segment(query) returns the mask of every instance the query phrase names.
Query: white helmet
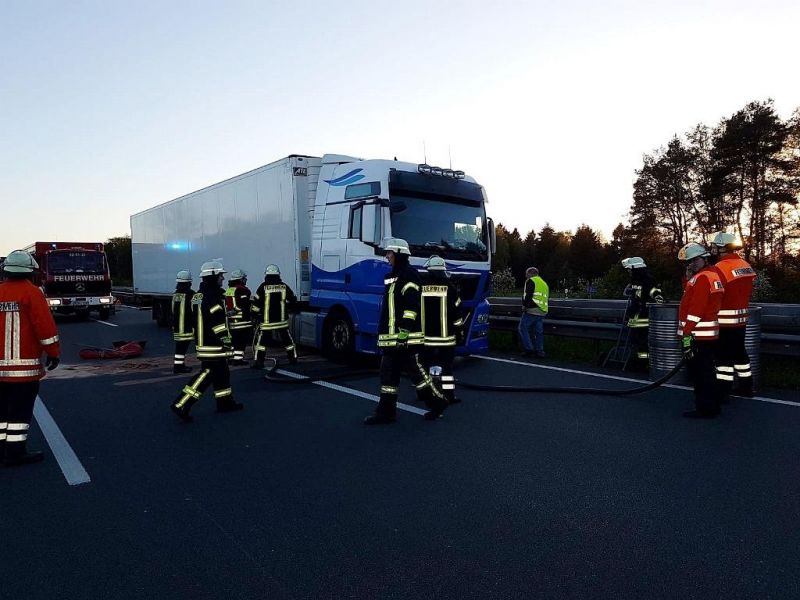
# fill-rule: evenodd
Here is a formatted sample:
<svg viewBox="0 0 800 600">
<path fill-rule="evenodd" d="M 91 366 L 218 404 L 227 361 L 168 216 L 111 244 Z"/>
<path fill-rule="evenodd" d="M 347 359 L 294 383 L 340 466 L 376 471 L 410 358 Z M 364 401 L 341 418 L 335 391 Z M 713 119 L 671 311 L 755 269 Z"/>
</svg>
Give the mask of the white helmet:
<svg viewBox="0 0 800 600">
<path fill-rule="evenodd" d="M 246 272 L 240 269 L 234 269 L 236 270 L 232 271 L 229 277 L 229 280 L 238 280 L 245 279 L 247 276 Z"/>
<path fill-rule="evenodd" d="M 40 268 L 38 264 L 30 253 L 22 250 L 14 250 L 6 258 L 3 264 L 3 270 L 12 273 L 32 273 L 34 270 Z"/>
<path fill-rule="evenodd" d="M 203 263 L 201 267 L 200 276 L 203 277 L 211 275 L 217 275 L 226 273 L 223 266 L 221 262 L 217 260 L 214 260 Z"/>
<path fill-rule="evenodd" d="M 280 275 L 280 270 L 278 266 L 274 264 L 270 264 L 266 267 L 264 275 Z"/>
<path fill-rule="evenodd" d="M 177 273 L 176 278 L 176 282 L 180 283 L 181 282 L 192 282 L 192 276 L 188 270 L 182 270 Z"/>
<path fill-rule="evenodd" d="M 435 254 L 428 259 L 424 265 L 424 268 L 429 271 L 446 271 L 446 265 L 445 260 Z"/>
<path fill-rule="evenodd" d="M 720 231 L 720 232 L 715 233 L 710 242 L 713 245 L 722 248 L 732 249 L 733 250 L 742 248 L 742 244 L 734 234 L 724 232 Z"/>
<path fill-rule="evenodd" d="M 410 255 L 410 252 L 408 244 L 405 240 L 398 238 L 385 238 L 383 245 L 385 251 L 391 251 L 397 254 L 403 254 Z"/>
<path fill-rule="evenodd" d="M 645 261 L 640 257 L 630 257 L 622 260 L 621 263 L 624 268 L 629 269 L 642 268 L 646 267 Z"/>
<path fill-rule="evenodd" d="M 706 257 L 711 256 L 704 246 L 694 242 L 689 242 L 680 249 L 678 253 L 678 259 L 682 261 L 688 261 L 698 257 Z"/>
</svg>

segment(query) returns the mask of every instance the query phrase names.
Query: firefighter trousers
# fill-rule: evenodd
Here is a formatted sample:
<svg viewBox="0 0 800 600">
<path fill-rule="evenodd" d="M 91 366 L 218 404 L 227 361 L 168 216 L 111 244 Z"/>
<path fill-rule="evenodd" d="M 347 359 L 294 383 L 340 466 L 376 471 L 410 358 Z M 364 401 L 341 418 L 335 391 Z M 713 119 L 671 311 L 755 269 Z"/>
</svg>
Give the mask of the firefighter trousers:
<svg viewBox="0 0 800 600">
<path fill-rule="evenodd" d="M 231 334 L 233 350 L 233 361 L 240 361 L 244 360 L 245 353 L 246 349 L 252 338 L 252 327 L 244 327 L 240 328 L 231 328 Z"/>
<path fill-rule="evenodd" d="M 448 403 L 453 403 L 455 399 L 455 379 L 453 373 L 453 364 L 455 356 L 455 346 L 429 346 L 425 345 L 422 360 L 426 372 L 430 373 L 430 368 L 434 366 L 438 366 L 442 368 L 441 381 L 441 390 Z"/>
<path fill-rule="evenodd" d="M 191 340 L 180 340 L 175 342 L 174 367 L 180 367 L 185 366 L 185 362 L 186 354 L 190 345 Z"/>
<path fill-rule="evenodd" d="M 226 359 L 217 359 L 213 360 L 201 360 L 201 369 L 180 392 L 175 401 L 174 406 L 188 413 L 191 408 L 202 396 L 209 386 L 213 385 L 214 393 L 218 409 L 223 409 L 234 402 L 230 381 L 230 371 Z"/>
<path fill-rule="evenodd" d="M 715 370 L 715 341 L 702 341 L 692 340 L 692 347 L 693 355 L 687 365 L 689 376 L 693 385 L 697 412 L 707 415 L 717 415 L 720 411 L 721 389 L 717 382 Z"/>
<path fill-rule="evenodd" d="M 287 326 L 283 328 L 267 330 L 258 329 L 256 333 L 253 346 L 255 355 L 254 358 L 257 363 L 263 363 L 266 355 L 266 338 L 270 332 L 278 336 L 283 345 L 290 362 L 297 362 L 297 357 L 296 346 Z"/>
<path fill-rule="evenodd" d="M 401 375 L 404 369 L 408 372 L 412 381 L 415 385 L 418 399 L 425 403 L 432 410 L 443 410 L 447 403 L 441 393 L 433 387 L 432 381 L 415 350 L 407 348 L 386 348 L 381 359 L 380 372 L 380 398 L 376 411 L 376 415 L 394 419 L 396 415 L 397 401 Z"/>
<path fill-rule="evenodd" d="M 752 375 L 750 361 L 745 345 L 746 327 L 736 327 L 734 328 L 720 328 L 719 338 L 717 342 L 716 353 L 716 373 L 717 379 L 723 390 L 724 399 L 730 394 L 734 387 L 735 380 L 738 380 L 737 390 L 744 395 L 752 395 L 753 391 Z"/>
<path fill-rule="evenodd" d="M 4 457 L 12 458 L 24 455 L 26 451 L 26 444 L 35 401 L 39 390 L 40 383 L 38 380 L 29 382 L 0 382 L 0 460 Z"/>
</svg>

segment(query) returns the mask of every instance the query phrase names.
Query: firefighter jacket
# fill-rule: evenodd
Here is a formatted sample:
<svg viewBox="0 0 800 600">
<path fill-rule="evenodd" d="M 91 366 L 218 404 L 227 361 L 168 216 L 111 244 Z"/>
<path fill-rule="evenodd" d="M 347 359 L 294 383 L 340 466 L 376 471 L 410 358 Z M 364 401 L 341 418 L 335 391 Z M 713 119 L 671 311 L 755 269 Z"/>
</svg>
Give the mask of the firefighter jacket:
<svg viewBox="0 0 800 600">
<path fill-rule="evenodd" d="M 523 306 L 526 312 L 536 315 L 545 315 L 548 313 L 549 287 L 541 277 L 537 275 L 528 279 L 525 283 L 523 295 Z"/>
<path fill-rule="evenodd" d="M 230 330 L 250 329 L 251 325 L 251 291 L 243 284 L 239 284 L 228 287 L 225 293 L 225 300 L 229 323 Z"/>
<path fill-rule="evenodd" d="M 172 299 L 172 325 L 173 337 L 175 341 L 192 341 L 194 336 L 192 312 L 191 308 L 192 304 L 192 299 L 195 293 L 188 285 L 182 287 L 179 283 L 177 287 Z"/>
<path fill-rule="evenodd" d="M 192 297 L 192 310 L 194 325 L 194 335 L 197 357 L 201 360 L 221 360 L 232 356 L 230 345 L 230 335 L 227 323 L 223 290 L 219 287 L 203 282 L 199 291 Z"/>
<path fill-rule="evenodd" d="M 724 294 L 724 286 L 715 269 L 711 266 L 707 266 L 687 281 L 684 293 L 679 308 L 679 320 L 677 333 L 679 337 L 691 335 L 699 341 L 710 341 L 718 339 L 719 333 L 719 327 L 717 316 Z"/>
<path fill-rule="evenodd" d="M 455 285 L 444 275 L 429 274 L 422 277 L 420 322 L 425 346 L 456 346 L 456 330 L 463 325 L 464 320 L 460 309 L 461 301 Z"/>
<path fill-rule="evenodd" d="M 0 345 L 0 382 L 27 382 L 40 380 L 45 373 L 40 361 L 41 355 L 44 351 L 49 357 L 58 357 L 60 353 L 59 339 L 55 323 L 47 301 L 40 289 L 26 279 L 16 279 L 0 283 L 0 340 L 5 340 Z"/>
<path fill-rule="evenodd" d="M 720 328 L 739 328 L 746 327 L 749 314 L 749 304 L 756 275 L 751 265 L 734 253 L 723 254 L 714 267 L 723 283 L 725 291 L 718 317 Z"/>
<path fill-rule="evenodd" d="M 401 329 L 408 331 L 409 335 L 406 344 L 411 345 L 421 345 L 423 341 L 419 315 L 420 309 L 420 280 L 418 272 L 407 263 L 389 272 L 384 279 L 384 292 L 378 329 L 378 347 L 385 348 L 397 347 L 398 341 L 398 334 Z"/>
<path fill-rule="evenodd" d="M 626 311 L 627 325 L 631 328 L 643 328 L 649 326 L 648 303 L 663 303 L 664 301 L 661 289 L 656 285 L 652 276 L 643 268 L 633 269 L 631 283 L 629 287 L 630 291 L 629 303 Z"/>
<path fill-rule="evenodd" d="M 289 286 L 282 282 L 279 276 L 268 275 L 265 280 L 257 289 L 253 298 L 252 311 L 259 315 L 258 326 L 262 331 L 284 329 L 289 327 L 287 307 L 293 307 L 296 303 L 296 296 Z"/>
</svg>

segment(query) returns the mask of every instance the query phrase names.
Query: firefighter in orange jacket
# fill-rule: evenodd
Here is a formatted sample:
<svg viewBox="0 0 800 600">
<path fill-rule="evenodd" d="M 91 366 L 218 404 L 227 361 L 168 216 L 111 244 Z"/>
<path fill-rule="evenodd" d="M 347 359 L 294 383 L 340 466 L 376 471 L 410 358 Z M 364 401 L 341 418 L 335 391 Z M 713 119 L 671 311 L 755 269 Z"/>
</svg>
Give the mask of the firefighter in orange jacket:
<svg viewBox="0 0 800 600">
<path fill-rule="evenodd" d="M 58 367 L 60 351 L 56 326 L 47 302 L 41 291 L 29 281 L 31 275 L 38 265 L 31 255 L 24 251 L 18 250 L 9 254 L 2 266 L 6 280 L 0 283 L 0 337 L 6 340 L 6 344 L 0 346 L 0 461 L 7 467 L 33 463 L 43 460 L 42 451 L 28 452 L 26 448 L 27 436 L 41 379 L 45 375 L 40 359 L 43 352 L 47 354 L 46 365 L 48 371 Z"/>
<path fill-rule="evenodd" d="M 725 291 L 718 317 L 720 328 L 720 332 L 717 353 L 717 378 L 723 390 L 722 402 L 726 404 L 734 383 L 734 377 L 738 378 L 737 394 L 752 397 L 753 389 L 750 361 L 745 345 L 746 326 L 749 314 L 749 304 L 756 275 L 753 267 L 735 253 L 742 246 L 733 234 L 718 231 L 711 240 L 712 262 L 716 256 L 714 267 L 723 283 Z"/>
<path fill-rule="evenodd" d="M 714 418 L 720 413 L 720 388 L 717 384 L 715 374 L 714 354 L 719 332 L 717 317 L 724 293 L 724 287 L 716 271 L 709 263 L 709 254 L 704 247 L 696 243 L 688 243 L 679 250 L 678 258 L 686 263 L 686 271 L 689 276 L 679 308 L 679 319 L 677 335 L 681 338 L 684 354 L 688 361 L 689 374 L 693 384 L 696 410 L 684 412 L 683 416 L 689 418 Z"/>
</svg>

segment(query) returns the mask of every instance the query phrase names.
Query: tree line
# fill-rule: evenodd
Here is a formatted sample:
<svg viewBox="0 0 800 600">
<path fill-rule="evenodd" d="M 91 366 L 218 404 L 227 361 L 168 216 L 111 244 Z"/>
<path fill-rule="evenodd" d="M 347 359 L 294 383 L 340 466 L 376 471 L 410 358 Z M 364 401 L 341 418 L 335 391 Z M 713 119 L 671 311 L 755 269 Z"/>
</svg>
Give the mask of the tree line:
<svg viewBox="0 0 800 600">
<path fill-rule="evenodd" d="M 498 223 L 496 230 L 498 243 L 493 268 L 496 292 L 521 287 L 526 267 L 534 265 L 557 293 L 588 297 L 619 297 L 628 277 L 618 262 L 627 256 L 642 256 L 671 299 L 679 298 L 682 267 L 676 261 L 677 250 L 690 240 L 706 244 L 713 233 L 724 230 L 737 233 L 744 245 L 742 255 L 760 272 L 755 297 L 761 301 L 800 302 L 800 107 L 785 121 L 775 113 L 773 100 L 752 102 L 712 128 L 700 123 L 682 136 L 675 135 L 667 144 L 644 156 L 641 167 L 636 170 L 628 224 L 618 224 L 609 242 L 584 223 L 573 232 L 558 232 L 548 225 L 523 235 Z"/>
</svg>

